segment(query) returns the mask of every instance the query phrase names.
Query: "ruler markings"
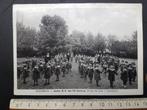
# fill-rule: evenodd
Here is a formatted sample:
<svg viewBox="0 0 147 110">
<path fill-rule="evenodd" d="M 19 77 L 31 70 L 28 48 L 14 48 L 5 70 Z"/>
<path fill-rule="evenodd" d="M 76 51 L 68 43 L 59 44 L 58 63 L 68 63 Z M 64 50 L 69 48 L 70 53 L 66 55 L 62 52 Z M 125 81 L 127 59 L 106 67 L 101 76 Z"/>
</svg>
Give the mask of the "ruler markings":
<svg viewBox="0 0 147 110">
<path fill-rule="evenodd" d="M 10 108 L 13 109 L 120 109 L 124 108 L 128 109 L 133 108 L 147 108 L 147 98 L 137 99 L 133 98 L 135 99 L 46 99 L 42 100 L 38 99 L 12 99 L 10 103 Z"/>
</svg>

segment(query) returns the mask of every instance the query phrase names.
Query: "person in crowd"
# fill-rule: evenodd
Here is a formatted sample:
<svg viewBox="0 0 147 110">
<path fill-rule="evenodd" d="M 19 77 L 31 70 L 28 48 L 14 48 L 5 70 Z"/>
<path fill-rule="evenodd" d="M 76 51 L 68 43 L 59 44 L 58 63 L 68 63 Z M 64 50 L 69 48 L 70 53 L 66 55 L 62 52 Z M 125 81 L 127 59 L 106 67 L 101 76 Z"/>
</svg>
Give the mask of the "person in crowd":
<svg viewBox="0 0 147 110">
<path fill-rule="evenodd" d="M 50 64 L 48 65 L 47 65 L 45 70 L 44 73 L 45 82 L 44 85 L 49 85 L 50 83 L 51 72 L 51 68 Z"/>
<path fill-rule="evenodd" d="M 117 73 L 116 73 L 114 65 L 112 65 L 109 67 L 108 74 L 109 72 L 108 77 L 109 82 L 110 80 L 110 87 L 113 88 L 114 88 L 115 75 L 117 75 Z"/>
<path fill-rule="evenodd" d="M 75 55 L 75 63 L 78 63 L 78 55 Z"/>
<path fill-rule="evenodd" d="M 129 84 L 132 85 L 133 72 L 132 64 L 128 64 L 128 69 L 127 67 L 128 72 Z M 126 66 L 127 66 L 127 65 L 126 64 Z"/>
<path fill-rule="evenodd" d="M 70 61 L 70 53 L 68 51 L 67 56 L 67 60 Z"/>
<path fill-rule="evenodd" d="M 126 88 L 127 87 L 128 75 L 127 67 L 125 65 L 122 69 L 121 74 L 121 79 L 123 83 L 123 87 Z"/>
<path fill-rule="evenodd" d="M 34 84 L 34 86 L 38 86 L 38 79 L 40 78 L 40 74 L 38 68 L 38 66 L 36 65 L 33 70 L 33 73 L 32 78 L 34 82 L 33 86 Z"/>
<path fill-rule="evenodd" d="M 90 82 L 92 85 L 93 76 L 93 72 L 94 72 L 92 64 L 91 65 L 90 63 L 89 68 L 88 74 Z"/>
<path fill-rule="evenodd" d="M 32 71 L 33 69 L 37 63 L 38 62 L 34 59 L 32 59 L 32 66 L 31 64 Z"/>
<path fill-rule="evenodd" d="M 136 68 L 135 62 L 133 62 L 132 65 L 132 79 L 134 83 L 136 80 L 137 73 Z"/>
<path fill-rule="evenodd" d="M 103 71 L 104 74 L 106 78 L 106 74 L 107 72 L 108 66 L 106 62 L 104 62 L 103 66 L 102 64 L 103 69 L 102 73 Z"/>
<path fill-rule="evenodd" d="M 83 78 L 84 70 L 84 66 L 83 62 L 81 62 L 80 69 L 80 76 L 81 74 L 80 78 Z"/>
<path fill-rule="evenodd" d="M 38 67 L 38 69 L 40 73 L 40 77 L 43 77 L 44 71 L 44 63 L 41 61 L 40 60 Z"/>
<path fill-rule="evenodd" d="M 117 73 L 119 65 L 119 60 L 116 56 L 116 59 L 114 59 L 114 64 L 115 70 Z"/>
<path fill-rule="evenodd" d="M 60 66 L 58 62 L 55 67 L 55 69 L 56 81 L 59 81 L 59 77 L 61 69 L 60 71 Z"/>
<path fill-rule="evenodd" d="M 44 58 L 45 63 L 48 63 L 49 60 L 51 60 L 51 56 L 48 52 Z"/>
<path fill-rule="evenodd" d="M 100 79 L 101 81 L 100 72 L 101 74 L 100 68 L 98 64 L 97 63 L 94 69 L 94 77 L 96 82 L 96 86 L 99 87 L 100 86 L 99 83 Z"/>
<path fill-rule="evenodd" d="M 26 78 L 29 77 L 29 70 L 28 70 L 26 65 L 24 65 L 22 72 L 23 85 L 24 84 L 28 83 L 26 82 Z"/>
<path fill-rule="evenodd" d="M 68 60 L 66 64 L 67 72 L 67 73 L 71 73 L 72 66 L 70 62 Z"/>
<path fill-rule="evenodd" d="M 54 60 L 53 59 L 50 65 L 51 67 L 51 74 L 55 74 L 56 68 L 55 69 L 56 65 L 54 64 L 56 64 Z"/>
<path fill-rule="evenodd" d="M 121 73 L 122 72 L 125 66 L 125 64 L 124 60 L 121 60 L 121 62 L 119 66 L 120 68 Z"/>
<path fill-rule="evenodd" d="M 30 68 L 30 61 L 28 60 L 24 62 L 26 65 L 28 71 Z"/>
<path fill-rule="evenodd" d="M 63 73 L 62 77 L 65 77 L 66 71 L 66 62 L 63 62 L 62 65 L 62 73 Z"/>
<path fill-rule="evenodd" d="M 84 75 L 84 80 L 87 80 L 88 72 L 88 64 L 86 63 L 85 62 L 83 70 L 84 72 L 83 71 Z"/>
<path fill-rule="evenodd" d="M 22 66 L 18 65 L 17 68 L 17 75 L 18 79 L 20 79 L 22 74 L 22 70 L 23 70 Z"/>
</svg>

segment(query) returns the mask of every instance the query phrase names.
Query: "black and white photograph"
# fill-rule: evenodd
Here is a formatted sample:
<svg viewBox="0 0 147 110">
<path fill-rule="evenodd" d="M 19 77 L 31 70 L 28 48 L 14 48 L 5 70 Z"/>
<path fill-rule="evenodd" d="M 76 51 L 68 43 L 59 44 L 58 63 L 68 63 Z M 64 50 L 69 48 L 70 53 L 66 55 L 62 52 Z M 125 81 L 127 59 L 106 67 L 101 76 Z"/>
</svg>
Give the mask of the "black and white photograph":
<svg viewBox="0 0 147 110">
<path fill-rule="evenodd" d="M 14 94 L 17 95 L 139 95 L 143 94 L 143 43 L 142 20 L 142 4 L 131 4 L 122 3 L 124 4 L 114 3 L 82 3 L 72 4 L 66 3 L 68 4 L 27 4 L 13 5 L 13 41 L 14 87 Z"/>
</svg>

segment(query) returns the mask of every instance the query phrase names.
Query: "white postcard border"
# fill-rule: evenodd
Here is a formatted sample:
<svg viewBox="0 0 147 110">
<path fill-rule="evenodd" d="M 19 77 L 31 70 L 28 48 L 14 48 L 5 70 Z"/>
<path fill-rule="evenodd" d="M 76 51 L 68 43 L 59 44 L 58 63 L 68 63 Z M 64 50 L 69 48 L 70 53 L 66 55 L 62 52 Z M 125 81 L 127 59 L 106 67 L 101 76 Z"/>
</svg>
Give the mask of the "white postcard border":
<svg viewBox="0 0 147 110">
<path fill-rule="evenodd" d="M 121 3 L 123 4 L 116 3 L 118 4 L 112 3 L 83 3 L 85 4 L 80 3 L 78 4 L 29 4 L 13 5 L 13 55 L 14 79 L 14 95 L 59 95 L 98 95 L 110 95 L 108 96 L 117 95 L 143 95 L 143 56 L 143 35 L 142 16 L 142 4 L 129 4 Z M 139 14 L 138 24 L 138 29 L 137 27 L 138 35 L 137 39 L 138 38 L 137 42 L 138 48 L 138 89 L 18 89 L 17 86 L 17 41 L 17 36 L 16 31 L 17 33 L 16 26 L 16 13 L 17 9 L 19 9 L 24 8 L 28 6 L 30 7 L 39 6 L 43 7 L 47 6 L 50 5 L 52 9 L 53 8 L 59 8 L 57 7 L 63 8 L 76 7 L 74 6 L 79 7 L 88 8 L 92 5 L 95 7 L 99 6 L 103 7 L 103 6 L 107 7 L 114 6 L 118 7 L 120 6 L 135 7 Z"/>
</svg>

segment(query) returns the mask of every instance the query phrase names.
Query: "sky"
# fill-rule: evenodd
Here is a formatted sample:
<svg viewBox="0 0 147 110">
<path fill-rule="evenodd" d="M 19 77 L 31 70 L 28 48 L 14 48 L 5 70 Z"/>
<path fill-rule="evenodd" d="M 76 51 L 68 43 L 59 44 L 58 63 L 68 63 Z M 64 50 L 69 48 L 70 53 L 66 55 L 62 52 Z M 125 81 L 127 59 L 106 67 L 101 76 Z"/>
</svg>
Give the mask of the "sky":
<svg viewBox="0 0 147 110">
<path fill-rule="evenodd" d="M 29 26 L 35 28 L 39 31 L 39 24 L 41 23 L 41 19 L 44 15 L 48 15 L 52 16 L 56 15 L 60 16 L 65 20 L 68 27 L 69 34 L 73 32 L 72 31 L 76 30 L 82 32 L 86 34 L 90 32 L 94 35 L 97 35 L 97 33 L 101 33 L 106 36 L 111 35 L 109 34 L 117 36 L 118 39 L 122 40 L 126 39 L 130 39 L 132 33 L 138 29 L 138 26 L 141 20 L 140 14 L 141 10 L 140 5 L 134 4 L 135 5 L 125 4 L 65 4 L 47 4 L 45 5 L 14 5 L 14 12 L 16 12 L 16 20 L 23 23 L 24 25 Z"/>
</svg>

